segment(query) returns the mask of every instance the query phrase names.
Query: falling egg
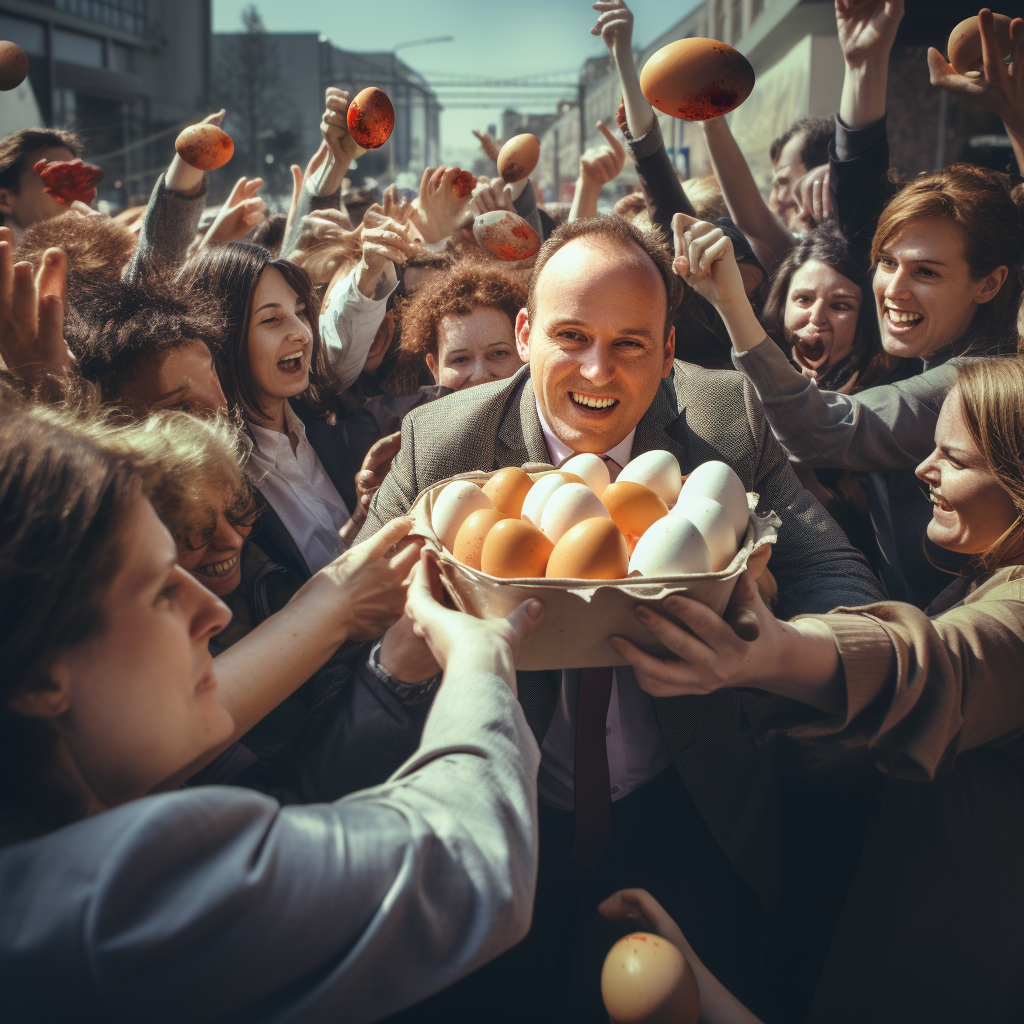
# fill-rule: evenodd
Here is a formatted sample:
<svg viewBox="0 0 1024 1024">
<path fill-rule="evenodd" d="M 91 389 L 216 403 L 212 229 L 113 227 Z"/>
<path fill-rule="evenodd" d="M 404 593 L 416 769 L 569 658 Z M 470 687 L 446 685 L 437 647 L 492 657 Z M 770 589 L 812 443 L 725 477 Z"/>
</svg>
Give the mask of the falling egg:
<svg viewBox="0 0 1024 1024">
<path fill-rule="evenodd" d="M 506 210 L 493 210 L 482 214 L 475 218 L 473 229 L 475 239 L 483 249 L 500 259 L 508 261 L 516 261 L 526 259 L 534 255 L 540 249 L 540 238 L 528 222 L 517 214 Z"/>
<path fill-rule="evenodd" d="M 556 543 L 547 562 L 546 577 L 553 578 L 604 580 L 624 579 L 627 575 L 629 560 L 625 538 L 610 518 L 598 517 L 579 522 L 565 533 Z"/>
<path fill-rule="evenodd" d="M 524 500 L 521 513 L 521 518 L 540 528 L 541 519 L 545 505 L 557 489 L 565 485 L 567 481 L 565 477 L 558 473 L 550 473 L 540 477 L 533 485 Z"/>
<path fill-rule="evenodd" d="M 215 170 L 225 165 L 233 157 L 234 145 L 231 137 L 218 126 L 213 124 L 196 124 L 185 129 L 176 137 L 175 148 L 181 159 L 194 168 L 206 171 Z"/>
<path fill-rule="evenodd" d="M 390 138 L 395 122 L 395 112 L 391 100 L 382 89 L 371 87 L 362 90 L 350 102 L 347 114 L 347 127 L 355 142 L 364 149 L 370 150 L 380 148 Z"/>
<path fill-rule="evenodd" d="M 576 474 L 600 498 L 611 481 L 607 465 L 600 456 L 589 453 L 583 453 L 570 458 L 559 467 L 560 471 Z"/>
<path fill-rule="evenodd" d="M 452 183 L 452 187 L 455 195 L 459 198 L 465 198 L 471 194 L 477 183 L 476 177 L 468 171 L 460 170 Z"/>
<path fill-rule="evenodd" d="M 719 502 L 705 497 L 687 496 L 684 492 L 670 514 L 683 516 L 696 526 L 707 544 L 711 560 L 712 571 L 718 572 L 728 567 L 735 556 L 738 549 L 734 525 L 729 515 Z"/>
<path fill-rule="evenodd" d="M 518 518 L 522 515 L 523 504 L 534 483 L 531 477 L 521 469 L 514 467 L 507 467 L 498 471 L 485 483 L 482 489 L 484 494 L 488 496 L 496 508 L 507 516 Z"/>
<path fill-rule="evenodd" d="M 456 560 L 476 570 L 481 570 L 481 554 L 485 538 L 492 527 L 508 517 L 498 509 L 481 508 L 470 514 L 462 524 L 457 533 L 452 552 Z"/>
<path fill-rule="evenodd" d="M 980 26 L 978 16 L 974 15 L 958 23 L 950 34 L 947 46 L 948 60 L 958 74 L 962 75 L 970 71 L 981 71 L 983 67 L 983 59 Z M 1011 18 L 1000 14 L 993 14 L 995 33 L 1001 57 L 1005 60 L 1010 54 L 1011 43 L 1010 32 Z"/>
<path fill-rule="evenodd" d="M 24 50 L 15 43 L 8 41 L 0 41 L 0 91 L 10 91 L 22 84 L 29 72 L 29 60 Z"/>
<path fill-rule="evenodd" d="M 638 456 L 630 461 L 618 475 L 617 482 L 627 481 L 640 483 L 651 489 L 668 506 L 674 505 L 680 491 L 682 480 L 678 462 L 671 453 L 663 450 L 653 450 Z"/>
<path fill-rule="evenodd" d="M 455 540 L 461 526 L 472 513 L 480 509 L 494 509 L 493 504 L 488 496 L 475 484 L 467 480 L 448 483 L 435 498 L 431 514 L 431 521 L 435 533 L 443 545 L 449 552 L 453 551 Z"/>
<path fill-rule="evenodd" d="M 611 518 L 626 537 L 628 549 L 632 550 L 639 539 L 653 523 L 668 514 L 668 506 L 649 487 L 635 482 L 618 480 L 608 486 L 601 497 L 603 503 L 608 510 Z"/>
<path fill-rule="evenodd" d="M 566 483 L 553 493 L 544 506 L 540 526 L 542 531 L 553 543 L 557 543 L 567 531 L 584 520 L 601 517 L 610 519 L 608 510 L 590 488 L 584 484 Z"/>
<path fill-rule="evenodd" d="M 650 103 L 659 110 L 674 117 L 693 121 L 708 120 L 727 113 L 742 104 L 753 89 L 755 78 L 753 69 L 745 57 L 731 46 L 714 39 L 695 37 L 676 41 L 660 49 L 648 60 L 640 74 L 641 90 Z"/>
<path fill-rule="evenodd" d="M 728 514 L 735 530 L 737 547 L 742 544 L 749 522 L 749 510 L 745 487 L 736 473 L 724 462 L 713 460 L 701 464 L 688 476 L 679 496 L 679 500 L 701 497 L 708 498 L 721 504 Z"/>
<path fill-rule="evenodd" d="M 636 571 L 645 576 L 671 576 L 708 573 L 712 572 L 712 563 L 708 547 L 699 529 L 682 515 L 668 515 L 653 524 L 641 537 L 635 547 L 630 560 L 629 569 L 631 573 Z"/>
<path fill-rule="evenodd" d="M 540 142 L 533 134 L 525 133 L 511 138 L 502 146 L 497 159 L 497 167 L 500 177 L 507 183 L 515 183 L 528 177 L 536 167 L 540 157 Z"/>
<path fill-rule="evenodd" d="M 544 577 L 547 563 L 553 548 L 552 542 L 538 529 L 530 523 L 520 519 L 505 519 L 493 526 L 486 535 L 481 552 L 481 570 L 488 575 L 504 578 L 529 578 Z"/>
<path fill-rule="evenodd" d="M 606 1010 L 613 1024 L 696 1024 L 700 1015 L 700 996 L 698 984 L 692 969 L 679 949 L 664 938 L 650 933 L 634 933 L 626 936 L 613 945 L 604 962 L 601 978 L 601 990 Z"/>
</svg>

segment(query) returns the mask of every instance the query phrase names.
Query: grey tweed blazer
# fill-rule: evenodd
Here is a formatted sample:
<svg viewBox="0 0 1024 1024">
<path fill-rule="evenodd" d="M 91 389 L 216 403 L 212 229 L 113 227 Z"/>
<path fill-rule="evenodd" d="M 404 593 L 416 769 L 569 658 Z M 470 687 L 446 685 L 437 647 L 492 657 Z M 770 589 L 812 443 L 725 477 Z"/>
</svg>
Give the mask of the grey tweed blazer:
<svg viewBox="0 0 1024 1024">
<path fill-rule="evenodd" d="M 760 494 L 758 513 L 775 512 L 783 521 L 770 565 L 779 587 L 778 615 L 784 618 L 884 600 L 883 590 L 865 561 L 814 497 L 801 485 L 767 425 L 755 392 L 743 376 L 733 371 L 711 371 L 677 360 L 636 429 L 632 456 L 660 448 L 674 453 L 684 474 L 707 460 L 719 459 L 733 466 L 748 490 Z M 725 853 L 766 907 L 773 908 L 777 899 L 780 859 L 777 741 L 758 745 L 750 735 L 749 721 L 768 698 L 755 692 L 721 691 L 711 695 L 654 699 L 657 719 L 676 766 L 697 808 Z M 414 410 L 403 419 L 401 449 L 371 505 L 360 539 L 372 535 L 386 522 L 407 512 L 422 489 L 444 478 L 473 470 L 488 471 L 531 461 L 548 462 L 528 366 L 510 378 L 452 394 Z M 559 671 L 518 673 L 519 701 L 540 744 L 552 720 L 562 684 Z"/>
</svg>

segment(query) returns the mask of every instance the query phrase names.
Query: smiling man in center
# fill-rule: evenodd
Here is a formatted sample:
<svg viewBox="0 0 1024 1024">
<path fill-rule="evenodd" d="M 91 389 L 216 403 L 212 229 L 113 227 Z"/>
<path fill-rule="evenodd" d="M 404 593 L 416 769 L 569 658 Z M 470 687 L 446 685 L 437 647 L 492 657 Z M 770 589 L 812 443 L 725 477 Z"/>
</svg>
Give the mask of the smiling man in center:
<svg viewBox="0 0 1024 1024">
<path fill-rule="evenodd" d="M 764 697 L 733 691 L 667 700 L 648 697 L 628 668 L 519 673 L 519 698 L 543 751 L 539 781 L 541 862 L 533 930 L 522 944 L 461 987 L 503 985 L 503 1021 L 601 1019 L 600 964 L 615 936 L 600 935 L 594 922 L 596 903 L 621 886 L 648 888 L 676 917 L 705 964 L 733 991 L 756 1007 L 760 1001 L 757 977 L 779 902 L 783 840 L 779 745 L 755 743 L 748 729 Z M 772 559 L 781 617 L 877 601 L 883 592 L 862 558 L 815 499 L 801 486 L 769 429 L 751 387 L 734 371 L 711 371 L 676 360 L 672 320 L 681 288 L 667 244 L 615 216 L 564 224 L 544 243 L 536 259 L 527 307 L 518 314 L 516 333 L 520 357 L 529 364 L 510 378 L 450 395 L 411 412 L 403 422 L 401 449 L 371 506 L 361 539 L 408 510 L 421 490 L 454 474 L 541 462 L 557 465 L 575 453 L 590 452 L 606 457 L 613 478 L 630 459 L 653 449 L 669 450 L 686 474 L 707 460 L 725 460 L 760 498 L 758 513 L 775 512 L 783 521 Z M 372 649 L 369 666 L 400 699 L 416 700 L 416 688 L 439 672 L 423 642 L 400 622 Z M 480 1003 L 456 990 L 442 995 L 447 1019 L 476 1018 Z"/>
</svg>

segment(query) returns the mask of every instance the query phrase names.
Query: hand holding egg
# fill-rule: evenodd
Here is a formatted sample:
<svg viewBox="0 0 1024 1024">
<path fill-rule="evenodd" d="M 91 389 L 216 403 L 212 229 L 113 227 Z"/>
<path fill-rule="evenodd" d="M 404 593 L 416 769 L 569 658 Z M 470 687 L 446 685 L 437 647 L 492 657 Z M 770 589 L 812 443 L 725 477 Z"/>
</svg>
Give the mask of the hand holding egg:
<svg viewBox="0 0 1024 1024">
<path fill-rule="evenodd" d="M 619 940 L 608 953 L 602 970 L 601 987 L 605 1007 L 613 1024 L 697 1024 L 700 1013 L 700 995 L 696 979 L 690 966 L 678 948 L 667 940 L 651 933 L 636 932 Z"/>
</svg>

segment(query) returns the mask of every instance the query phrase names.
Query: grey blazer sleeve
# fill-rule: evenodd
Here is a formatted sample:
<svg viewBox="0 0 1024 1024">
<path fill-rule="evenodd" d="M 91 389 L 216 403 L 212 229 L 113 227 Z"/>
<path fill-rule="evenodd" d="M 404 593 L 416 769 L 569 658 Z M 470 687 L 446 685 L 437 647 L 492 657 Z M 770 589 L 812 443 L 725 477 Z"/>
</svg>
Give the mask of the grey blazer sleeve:
<svg viewBox="0 0 1024 1024">
<path fill-rule="evenodd" d="M 857 471 L 877 471 L 915 466 L 934 448 L 934 430 L 941 404 L 957 376 L 953 363 L 939 365 L 905 381 L 870 388 L 854 396 L 819 390 L 814 383 L 793 368 L 780 348 L 769 340 L 744 353 L 733 353 L 733 364 L 747 377 L 756 392 L 773 433 L 793 461 L 816 468 L 842 468 Z"/>
<path fill-rule="evenodd" d="M 517 701 L 502 680 L 485 672 L 447 678 L 436 699 L 419 750 L 388 782 L 330 804 L 282 808 L 272 799 L 241 789 L 209 787 L 139 800 L 47 836 L 0 851 L 0 987 L 9 1019 L 294 1022 L 375 1021 L 430 995 L 503 952 L 523 937 L 529 925 L 536 874 L 536 776 L 540 754 Z M 53 963 L 61 963 L 61 985 L 52 984 Z"/>
<path fill-rule="evenodd" d="M 419 492 L 415 463 L 414 416 L 406 415 L 402 421 L 400 450 L 393 460 L 390 470 L 371 500 L 366 519 L 356 539 L 356 544 L 372 536 L 393 519 L 409 512 Z"/>
<path fill-rule="evenodd" d="M 841 529 L 820 504 L 800 483 L 783 450 L 769 429 L 756 394 L 749 382 L 744 381 L 744 399 L 755 453 L 751 489 L 760 495 L 758 513 L 775 512 L 783 522 L 769 564 L 779 586 L 778 615 L 783 618 L 814 610 L 822 612 L 841 605 L 856 606 L 884 599 L 884 591 L 861 553 L 852 546 Z"/>
<path fill-rule="evenodd" d="M 147 265 L 154 266 L 173 267 L 184 261 L 189 247 L 196 237 L 200 220 L 205 207 L 209 176 L 204 174 L 203 185 L 199 192 L 189 195 L 169 190 L 165 186 L 165 174 L 161 174 L 154 187 L 144 218 L 136 250 L 123 275 L 123 279 L 131 283 L 136 282 Z"/>
</svg>

